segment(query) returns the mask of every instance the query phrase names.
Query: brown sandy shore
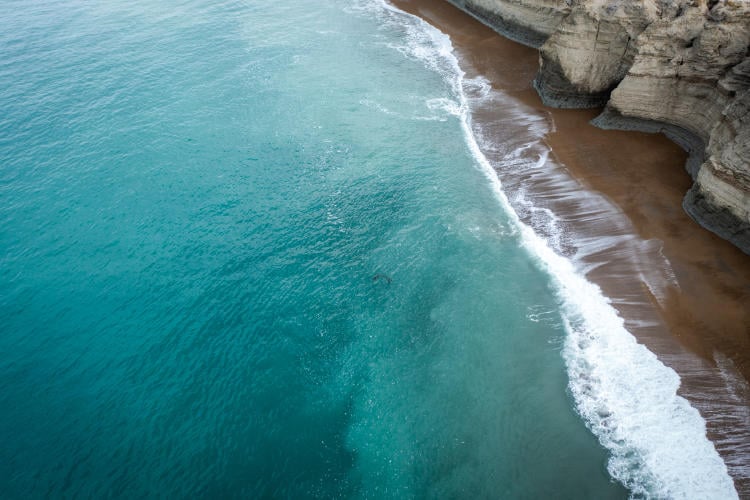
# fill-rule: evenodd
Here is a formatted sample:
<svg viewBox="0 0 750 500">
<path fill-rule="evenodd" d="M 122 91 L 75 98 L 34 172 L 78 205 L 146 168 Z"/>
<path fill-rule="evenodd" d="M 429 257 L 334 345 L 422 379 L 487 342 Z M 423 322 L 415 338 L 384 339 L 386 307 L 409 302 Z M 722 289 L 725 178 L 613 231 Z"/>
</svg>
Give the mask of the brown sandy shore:
<svg viewBox="0 0 750 500">
<path fill-rule="evenodd" d="M 746 382 L 750 377 L 750 257 L 693 222 L 680 206 L 691 182 L 684 166 L 687 154 L 663 136 L 632 132 L 599 130 L 588 123 L 600 110 L 561 110 L 544 107 L 531 84 L 538 67 L 537 51 L 506 39 L 443 0 L 391 0 L 395 6 L 422 18 L 450 36 L 460 63 L 469 78 L 483 75 L 494 88 L 547 118 L 555 125 L 544 140 L 551 150 L 551 158 L 545 167 L 551 175 L 573 177 L 573 191 L 597 193 L 612 204 L 616 214 L 602 214 L 594 221 L 581 214 L 581 204 L 573 201 L 577 193 L 560 193 L 561 186 L 551 187 L 545 182 L 531 182 L 533 201 L 546 205 L 570 228 L 578 240 L 606 242 L 587 252 L 583 260 L 591 280 L 600 286 L 624 319 L 628 329 L 682 377 L 681 393 L 702 413 L 707 422 L 708 434 L 727 463 L 741 497 L 750 497 L 750 410 Z M 521 186 L 529 189 L 529 179 L 520 179 L 511 172 L 498 172 L 508 195 Z M 473 111 L 473 121 L 485 122 L 489 132 L 503 110 L 482 109 Z M 648 284 L 648 275 L 666 277 L 670 284 L 658 291 Z M 612 223 L 617 216 L 626 219 L 626 225 Z M 572 190 L 570 182 L 562 188 Z M 625 226 L 631 235 L 622 234 Z"/>
</svg>

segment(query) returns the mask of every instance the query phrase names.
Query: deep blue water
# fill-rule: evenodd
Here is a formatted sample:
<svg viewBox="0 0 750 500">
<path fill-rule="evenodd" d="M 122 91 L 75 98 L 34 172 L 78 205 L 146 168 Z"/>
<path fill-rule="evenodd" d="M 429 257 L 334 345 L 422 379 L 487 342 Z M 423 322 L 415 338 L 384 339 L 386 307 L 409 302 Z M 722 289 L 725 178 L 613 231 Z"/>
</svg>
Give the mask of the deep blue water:
<svg viewBox="0 0 750 500">
<path fill-rule="evenodd" d="M 8 0 L 0 4 L 0 266 L 0 496 L 8 498 L 75 497 L 136 497 L 601 498 L 627 496 L 607 474 L 607 453 L 576 413 L 561 348 L 566 334 L 553 282 L 524 244 L 515 220 L 494 193 L 466 142 L 460 117 L 450 111 L 459 100 L 449 79 L 434 67 L 430 46 L 414 38 L 415 21 L 384 10 L 376 3 L 335 0 L 228 1 L 188 0 L 166 4 L 158 1 Z"/>
</svg>

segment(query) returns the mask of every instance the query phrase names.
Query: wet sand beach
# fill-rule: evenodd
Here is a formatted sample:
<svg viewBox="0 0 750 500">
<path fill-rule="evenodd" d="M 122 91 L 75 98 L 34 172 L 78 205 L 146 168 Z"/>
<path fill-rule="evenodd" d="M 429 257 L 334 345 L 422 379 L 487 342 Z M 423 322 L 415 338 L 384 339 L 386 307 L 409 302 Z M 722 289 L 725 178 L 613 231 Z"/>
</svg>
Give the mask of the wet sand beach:
<svg viewBox="0 0 750 500">
<path fill-rule="evenodd" d="M 422 18 L 450 36 L 466 78 L 485 77 L 493 89 L 521 109 L 545 118 L 549 128 L 543 139 L 550 153 L 535 169 L 497 169 L 505 191 L 522 219 L 534 226 L 535 211 L 525 211 L 513 194 L 523 190 L 525 201 L 553 212 L 566 236 L 557 250 L 568 255 L 604 292 L 622 316 L 628 329 L 682 377 L 681 393 L 705 416 L 709 435 L 726 461 L 741 497 L 750 495 L 750 471 L 746 470 L 750 451 L 750 410 L 748 406 L 750 366 L 750 256 L 696 224 L 682 209 L 682 199 L 692 182 L 684 167 L 686 153 L 662 135 L 596 129 L 589 123 L 601 110 L 562 110 L 545 107 L 531 85 L 538 66 L 537 51 L 504 38 L 444 0 L 392 0 L 393 5 Z M 501 140 L 510 120 L 507 108 L 496 104 L 471 110 L 475 128 L 482 131 L 485 140 Z M 508 153 L 501 149 L 484 151 L 490 160 Z"/>
</svg>

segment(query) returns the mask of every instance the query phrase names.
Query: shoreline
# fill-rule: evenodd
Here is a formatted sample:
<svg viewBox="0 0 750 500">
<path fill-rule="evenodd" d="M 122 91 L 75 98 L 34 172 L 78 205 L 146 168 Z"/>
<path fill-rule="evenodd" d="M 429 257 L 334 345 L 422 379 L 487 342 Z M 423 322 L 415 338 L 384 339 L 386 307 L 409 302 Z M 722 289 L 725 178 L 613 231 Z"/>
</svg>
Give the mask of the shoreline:
<svg viewBox="0 0 750 500">
<path fill-rule="evenodd" d="M 570 252 L 589 280 L 600 286 L 633 335 L 680 375 L 682 383 L 679 394 L 687 398 L 707 421 L 707 433 L 726 462 L 740 496 L 750 495 L 750 476 L 742 469 L 750 450 L 747 380 L 750 376 L 750 313 L 744 306 L 750 302 L 750 260 L 738 248 L 699 226 L 682 210 L 682 199 L 692 183 L 684 164 L 688 154 L 664 136 L 631 131 L 601 130 L 588 123 L 602 111 L 546 108 L 531 84 L 538 68 L 537 51 L 503 37 L 479 21 L 446 1 L 422 0 L 391 0 L 398 8 L 418 16 L 449 35 L 467 77 L 484 77 L 492 87 L 548 119 L 552 129 L 543 137 L 550 156 L 538 173 L 497 172 L 509 197 L 518 189 L 530 191 L 532 201 L 554 212 L 578 246 Z M 473 111 L 473 117 L 490 137 L 500 111 L 488 107 Z"/>
</svg>

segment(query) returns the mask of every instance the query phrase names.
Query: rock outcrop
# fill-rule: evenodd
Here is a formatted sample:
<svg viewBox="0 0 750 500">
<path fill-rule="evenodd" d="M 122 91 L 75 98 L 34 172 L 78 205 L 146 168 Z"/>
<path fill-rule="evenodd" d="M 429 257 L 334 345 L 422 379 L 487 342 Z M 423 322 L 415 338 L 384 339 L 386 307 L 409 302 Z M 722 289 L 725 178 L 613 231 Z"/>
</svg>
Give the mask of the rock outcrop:
<svg viewBox="0 0 750 500">
<path fill-rule="evenodd" d="M 606 107 L 593 123 L 601 127 L 662 132 L 689 152 L 687 168 L 695 182 L 683 201 L 684 208 L 696 221 L 750 253 L 750 2 L 740 0 L 449 0 L 508 37 L 540 49 L 540 70 L 533 84 L 546 104 L 558 107 Z"/>
<path fill-rule="evenodd" d="M 448 0 L 453 4 L 464 10 L 510 39 L 538 49 L 550 36 L 570 11 L 571 0 L 508 0 L 504 1 L 492 0 Z"/>
</svg>

